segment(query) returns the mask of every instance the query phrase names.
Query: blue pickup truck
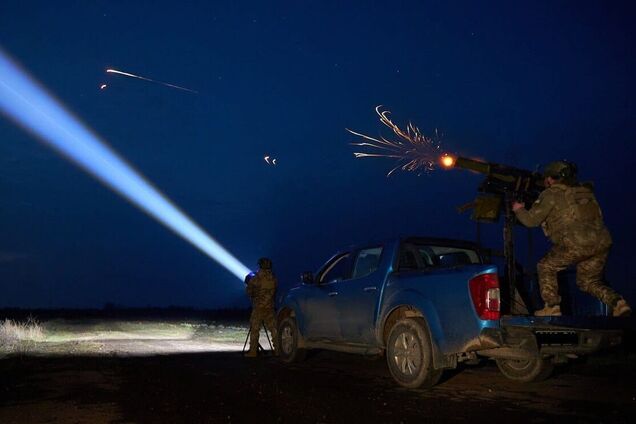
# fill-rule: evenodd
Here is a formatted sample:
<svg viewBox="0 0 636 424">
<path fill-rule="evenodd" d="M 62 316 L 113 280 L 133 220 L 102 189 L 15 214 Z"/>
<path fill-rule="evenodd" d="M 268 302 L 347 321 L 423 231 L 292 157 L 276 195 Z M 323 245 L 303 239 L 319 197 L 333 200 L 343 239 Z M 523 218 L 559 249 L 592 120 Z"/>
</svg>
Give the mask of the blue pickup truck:
<svg viewBox="0 0 636 424">
<path fill-rule="evenodd" d="M 485 261 L 478 246 L 469 242 L 444 239 L 411 237 L 397 240 L 352 247 L 334 254 L 316 273 L 304 273 L 301 283 L 291 288 L 284 296 L 277 312 L 280 358 L 286 363 L 301 360 L 308 349 L 326 349 L 370 355 L 385 355 L 391 375 L 402 386 L 413 388 L 435 385 L 444 370 L 456 368 L 459 362 L 476 363 L 483 359 L 494 359 L 502 373 L 508 378 L 522 382 L 537 381 L 548 377 L 556 363 L 620 344 L 622 333 L 620 329 L 609 329 L 605 323 L 612 318 L 602 317 L 584 319 L 569 317 L 502 316 L 498 267 Z"/>
</svg>

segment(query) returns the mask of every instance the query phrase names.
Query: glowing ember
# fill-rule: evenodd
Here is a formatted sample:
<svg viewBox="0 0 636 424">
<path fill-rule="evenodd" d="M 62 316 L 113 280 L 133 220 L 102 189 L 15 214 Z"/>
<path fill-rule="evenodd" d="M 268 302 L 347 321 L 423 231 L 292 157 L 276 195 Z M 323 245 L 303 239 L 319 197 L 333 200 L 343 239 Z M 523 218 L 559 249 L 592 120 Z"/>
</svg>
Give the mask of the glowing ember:
<svg viewBox="0 0 636 424">
<path fill-rule="evenodd" d="M 440 159 L 442 166 L 448 168 L 453 167 L 455 162 L 455 158 L 453 156 L 446 154 L 444 154 Z"/>
</svg>

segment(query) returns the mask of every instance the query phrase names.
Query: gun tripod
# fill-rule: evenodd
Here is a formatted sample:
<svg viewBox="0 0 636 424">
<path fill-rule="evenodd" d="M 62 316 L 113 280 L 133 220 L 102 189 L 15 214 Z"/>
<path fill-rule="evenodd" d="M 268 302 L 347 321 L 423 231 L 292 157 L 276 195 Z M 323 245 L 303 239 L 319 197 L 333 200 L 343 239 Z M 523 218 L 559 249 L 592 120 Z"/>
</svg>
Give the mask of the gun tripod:
<svg viewBox="0 0 636 424">
<path fill-rule="evenodd" d="M 260 325 L 263 329 L 265 332 L 270 349 L 272 351 L 274 350 L 270 336 L 268 331 L 263 320 L 261 320 Z M 251 333 L 251 324 L 244 343 L 244 345 L 241 353 L 245 353 L 246 347 L 249 341 Z M 263 352 L 265 351 L 259 340 L 258 345 L 258 350 L 259 352 Z M 259 334 L 260 332 L 260 327 L 259 329 Z"/>
</svg>

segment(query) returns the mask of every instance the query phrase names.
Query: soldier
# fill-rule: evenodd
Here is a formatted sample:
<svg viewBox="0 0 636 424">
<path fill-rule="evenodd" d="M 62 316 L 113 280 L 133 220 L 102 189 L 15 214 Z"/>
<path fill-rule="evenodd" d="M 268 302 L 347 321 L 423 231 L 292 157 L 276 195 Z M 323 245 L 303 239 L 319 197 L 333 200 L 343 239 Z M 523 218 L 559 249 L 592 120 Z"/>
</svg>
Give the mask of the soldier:
<svg viewBox="0 0 636 424">
<path fill-rule="evenodd" d="M 267 258 L 260 258 L 258 262 L 259 269 L 254 276 L 247 281 L 246 291 L 252 302 L 252 312 L 250 318 L 250 347 L 249 352 L 244 355 L 247 357 L 256 357 L 258 352 L 260 329 L 263 322 L 270 333 L 274 344 L 274 353 L 276 353 L 277 330 L 274 309 L 274 298 L 277 285 L 277 281 L 272 271 L 272 261 Z"/>
<path fill-rule="evenodd" d="M 577 183 L 576 175 L 577 169 L 575 164 L 565 161 L 551 162 L 545 167 L 544 176 L 545 189 L 530 209 L 526 210 L 523 203 L 514 202 L 512 207 L 518 220 L 527 227 L 535 227 L 540 225 L 553 244 L 552 248 L 539 262 L 537 268 L 541 296 L 545 304 L 544 308 L 535 312 L 535 316 L 561 316 L 560 306 L 561 298 L 558 293 L 557 273 L 576 263 L 576 285 L 583 291 L 593 295 L 612 308 L 613 316 L 630 316 L 631 308 L 621 296 L 601 281 L 603 271 L 612 241 L 610 234 L 603 222 L 601 210 L 590 186 Z"/>
</svg>

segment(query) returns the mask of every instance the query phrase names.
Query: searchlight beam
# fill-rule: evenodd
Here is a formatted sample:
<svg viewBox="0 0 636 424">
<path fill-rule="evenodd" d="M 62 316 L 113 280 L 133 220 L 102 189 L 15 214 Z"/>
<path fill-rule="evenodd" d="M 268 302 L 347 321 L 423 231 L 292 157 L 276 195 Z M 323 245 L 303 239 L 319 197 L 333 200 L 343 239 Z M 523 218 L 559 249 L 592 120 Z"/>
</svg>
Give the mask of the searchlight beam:
<svg viewBox="0 0 636 424">
<path fill-rule="evenodd" d="M 102 183 L 125 198 L 223 266 L 242 281 L 250 270 L 218 243 L 140 174 L 122 159 L 95 134 L 84 125 L 23 71 L 0 48 L 0 110 L 10 118 L 50 147 L 96 178 Z"/>
</svg>

